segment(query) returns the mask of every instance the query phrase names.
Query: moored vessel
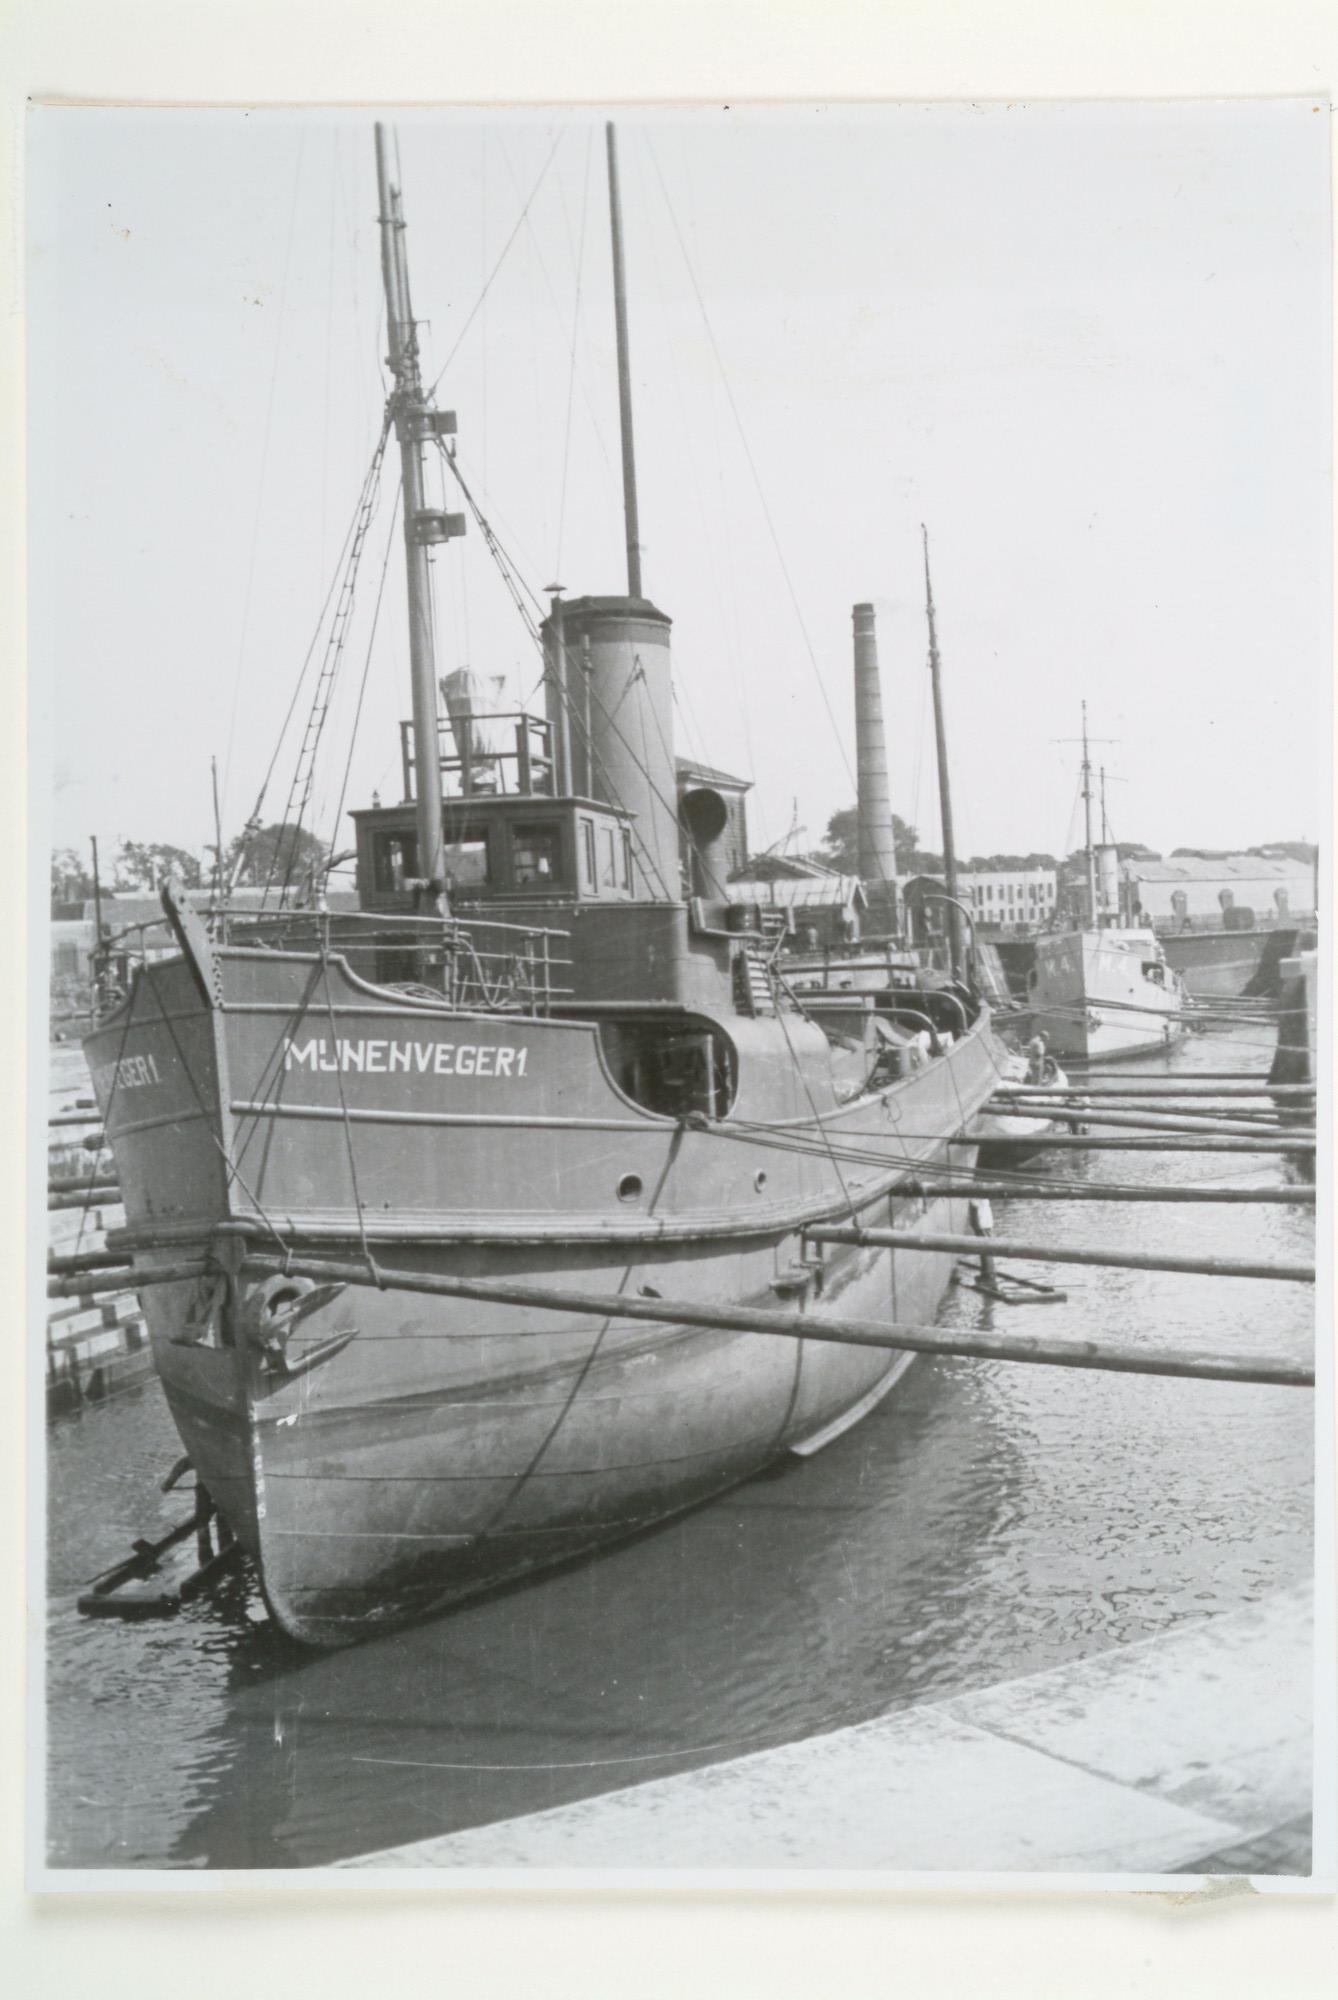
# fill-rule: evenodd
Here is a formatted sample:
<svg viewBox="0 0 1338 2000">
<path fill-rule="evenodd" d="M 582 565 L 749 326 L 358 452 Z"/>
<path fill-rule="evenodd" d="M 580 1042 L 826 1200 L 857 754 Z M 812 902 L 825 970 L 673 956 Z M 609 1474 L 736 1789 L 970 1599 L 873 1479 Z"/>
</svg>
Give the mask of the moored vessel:
<svg viewBox="0 0 1338 2000">
<path fill-rule="evenodd" d="M 1034 1031 L 1044 1035 L 1055 1056 L 1082 1063 L 1131 1058 L 1169 1047 L 1186 1033 L 1184 985 L 1168 963 L 1160 942 L 1151 928 L 1128 922 L 1122 913 L 1117 850 L 1107 837 L 1099 846 L 1093 840 L 1091 766 L 1085 701 L 1082 706 L 1082 794 L 1084 803 L 1086 882 L 1082 924 L 1075 929 L 1046 931 L 1028 943 L 1033 953 L 1026 976 L 1026 1001 Z"/>
<path fill-rule="evenodd" d="M 1113 926 L 1039 936 L 1028 993 L 1033 1029 L 1044 1034 L 1057 1057 L 1086 1062 L 1134 1057 L 1170 1046 L 1184 1034 L 1184 988 L 1169 967 L 1154 932 Z"/>
<path fill-rule="evenodd" d="M 164 1392 L 199 1481 L 254 1564 L 274 1619 L 298 1641 L 342 1645 L 627 1536 L 729 1487 L 784 1452 L 825 1445 L 890 1390 L 910 1358 L 904 1352 L 700 1322 L 702 1311 L 752 1305 L 884 1324 L 932 1319 L 951 1273 L 952 1255 L 813 1242 L 805 1231 L 834 1220 L 961 1230 L 966 1196 L 921 1196 L 918 1175 L 970 1169 L 1000 1061 L 987 1010 L 967 985 L 805 997 L 778 970 L 773 942 L 724 896 L 724 803 L 705 782 L 680 787 L 673 752 L 670 620 L 642 593 L 614 137 L 609 134 L 628 575 L 625 596 L 556 597 L 540 629 L 545 710 L 500 714 L 456 678 L 439 704 L 428 552 L 462 532 L 466 518 L 428 505 L 425 467 L 436 452 L 449 474 L 455 420 L 423 385 L 399 190 L 378 128 L 378 193 L 392 388 L 380 450 L 394 431 L 401 460 L 412 718 L 404 727 L 405 799 L 356 810 L 358 910 L 301 907 L 292 884 L 275 882 L 273 908 L 199 911 L 165 889 L 167 939 L 146 931 L 124 998 L 106 1006 L 85 1045 L 127 1212 L 116 1246 L 133 1262 Z M 952 1019 L 925 1046 L 897 1010 Z"/>
<path fill-rule="evenodd" d="M 1168 966 L 1178 975 L 1191 999 L 1240 998 L 1272 998 L 1280 996 L 1283 962 L 1296 951 L 1298 940 L 1307 934 L 1295 924 L 1273 924 L 1234 929 L 1222 924 L 1162 932 L 1159 937 Z"/>
</svg>

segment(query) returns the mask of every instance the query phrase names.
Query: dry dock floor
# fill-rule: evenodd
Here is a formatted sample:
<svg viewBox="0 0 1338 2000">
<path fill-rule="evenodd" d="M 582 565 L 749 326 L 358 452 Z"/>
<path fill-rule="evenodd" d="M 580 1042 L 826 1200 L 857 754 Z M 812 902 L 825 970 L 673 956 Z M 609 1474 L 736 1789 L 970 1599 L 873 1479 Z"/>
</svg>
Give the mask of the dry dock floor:
<svg viewBox="0 0 1338 2000">
<path fill-rule="evenodd" d="M 1309 1585 L 1097 1656 L 706 1768 L 644 1783 L 565 1806 L 355 1858 L 344 1866 L 395 1869 L 811 1869 L 1005 1872 L 1309 1874 L 1313 1704 L 1311 1590 Z"/>
</svg>

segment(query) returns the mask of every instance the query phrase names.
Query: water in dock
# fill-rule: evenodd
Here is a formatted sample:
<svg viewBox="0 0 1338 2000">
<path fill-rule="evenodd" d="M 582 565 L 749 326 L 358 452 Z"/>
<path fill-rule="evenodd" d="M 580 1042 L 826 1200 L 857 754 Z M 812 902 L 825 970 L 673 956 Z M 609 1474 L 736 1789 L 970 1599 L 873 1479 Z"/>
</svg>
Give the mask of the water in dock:
<svg viewBox="0 0 1338 2000">
<path fill-rule="evenodd" d="M 55 1866 L 236 1868 L 317 1864 L 508 1818 L 990 1686 L 1243 1608 L 1303 1582 L 1311 1572 L 1313 1398 L 1302 1391 L 922 1359 L 885 1404 L 843 1439 L 617 1551 L 418 1628 L 335 1656 L 313 1657 L 278 1641 L 240 1585 L 161 1624 L 121 1626 L 80 1619 L 74 1600 L 89 1577 L 180 1517 L 184 1500 L 157 1491 L 180 1447 L 155 1383 L 129 1388 L 49 1429 L 49 1858 Z M 997 1306 L 963 1289 L 944 1308 L 947 1321 L 1142 1342 L 1307 1352 L 1315 1293 L 1301 1285 L 1028 1265 L 1027 1275 L 1064 1286 L 1070 1303 L 1041 1311 Z M 996 1203 L 999 1233 L 1284 1259 L 1309 1255 L 1314 1217 L 1294 1208 L 1038 1207 Z M 1052 1153 L 1046 1173 L 1137 1181 L 1229 1179 L 1234 1186 L 1277 1184 L 1289 1168 L 1269 1157 Z M 1270 1033 L 1258 1026 L 1200 1038 L 1127 1074 L 1268 1067 Z"/>
</svg>

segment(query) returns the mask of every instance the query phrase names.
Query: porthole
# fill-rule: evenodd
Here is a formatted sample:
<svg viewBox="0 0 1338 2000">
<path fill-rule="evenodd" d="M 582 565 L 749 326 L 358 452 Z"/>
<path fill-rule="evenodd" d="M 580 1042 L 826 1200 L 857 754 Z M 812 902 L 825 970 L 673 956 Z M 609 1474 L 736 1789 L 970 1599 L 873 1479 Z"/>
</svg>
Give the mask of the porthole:
<svg viewBox="0 0 1338 2000">
<path fill-rule="evenodd" d="M 618 1200 L 628 1203 L 638 1201 L 642 1192 L 642 1181 L 640 1175 L 628 1173 L 621 1178 L 617 1187 Z"/>
<path fill-rule="evenodd" d="M 766 1170 L 762 1169 L 758 1169 L 754 1176 L 754 1187 L 756 1191 L 760 1192 L 765 1189 L 768 1181 L 768 1176 Z"/>
</svg>

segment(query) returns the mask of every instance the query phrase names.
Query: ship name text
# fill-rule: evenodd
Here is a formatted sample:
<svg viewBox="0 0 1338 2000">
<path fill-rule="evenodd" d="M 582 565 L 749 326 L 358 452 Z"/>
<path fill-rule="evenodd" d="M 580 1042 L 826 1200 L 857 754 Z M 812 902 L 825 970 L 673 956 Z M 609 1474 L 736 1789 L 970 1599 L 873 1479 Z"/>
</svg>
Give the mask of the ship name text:
<svg viewBox="0 0 1338 2000">
<path fill-rule="evenodd" d="M 93 1067 L 91 1074 L 98 1095 L 109 1101 L 111 1094 L 118 1090 L 131 1090 L 160 1083 L 162 1079 L 155 1058 L 151 1053 L 123 1057 L 109 1064 Z"/>
<path fill-rule="evenodd" d="M 302 1042 L 288 1036 L 284 1049 L 284 1069 L 304 1068 L 316 1072 L 363 1072 L 375 1074 L 427 1074 L 495 1078 L 524 1077 L 529 1048 L 503 1044 L 482 1045 L 376 1039 L 312 1039 Z"/>
</svg>

